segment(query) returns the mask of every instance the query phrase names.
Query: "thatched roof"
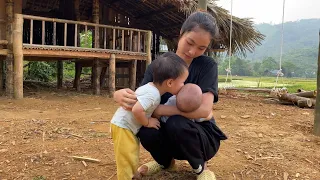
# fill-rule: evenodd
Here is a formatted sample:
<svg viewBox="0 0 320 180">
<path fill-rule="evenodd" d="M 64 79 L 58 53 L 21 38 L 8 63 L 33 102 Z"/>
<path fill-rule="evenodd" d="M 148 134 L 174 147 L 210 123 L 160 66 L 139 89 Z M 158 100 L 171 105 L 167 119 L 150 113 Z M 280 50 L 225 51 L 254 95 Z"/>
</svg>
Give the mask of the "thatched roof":
<svg viewBox="0 0 320 180">
<path fill-rule="evenodd" d="M 100 0 L 101 5 L 108 7 L 130 18 L 131 26 L 135 28 L 148 29 L 153 31 L 172 43 L 175 44 L 179 35 L 180 29 L 182 24 L 188 15 L 196 10 L 197 6 L 197 1 L 193 0 Z M 260 44 L 264 37 L 261 33 L 254 29 L 253 22 L 249 19 L 234 17 L 233 18 L 232 52 L 244 55 L 246 51 L 253 51 L 255 47 Z M 217 23 L 220 31 L 220 39 L 213 44 L 212 48 L 220 47 L 228 49 L 229 45 L 230 27 L 230 15 L 228 11 L 216 5 L 215 0 L 209 0 L 208 11 L 210 13 L 217 19 Z M 44 0 L 40 1 L 36 0 L 25 0 L 24 10 L 25 12 L 32 11 L 43 11 L 50 12 L 59 8 L 59 0 Z M 91 19 L 92 9 L 92 0 L 80 0 L 80 8 L 81 20 L 86 19 Z"/>
</svg>

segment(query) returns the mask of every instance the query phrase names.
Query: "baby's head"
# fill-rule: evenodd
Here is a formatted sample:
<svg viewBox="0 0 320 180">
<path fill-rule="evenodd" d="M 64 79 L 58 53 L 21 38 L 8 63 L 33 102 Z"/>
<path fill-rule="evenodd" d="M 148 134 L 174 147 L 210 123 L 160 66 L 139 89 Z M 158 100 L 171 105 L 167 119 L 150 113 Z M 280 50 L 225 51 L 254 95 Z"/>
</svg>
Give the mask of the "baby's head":
<svg viewBox="0 0 320 180">
<path fill-rule="evenodd" d="M 153 67 L 153 82 L 163 88 L 164 91 L 176 95 L 184 85 L 184 83 L 187 78 L 189 73 L 188 71 L 188 67 L 185 61 L 179 57 L 176 53 L 170 52 L 168 52 L 160 56 L 152 63 Z"/>
<path fill-rule="evenodd" d="M 176 96 L 176 105 L 179 110 L 183 112 L 191 112 L 199 108 L 202 102 L 202 91 L 200 87 L 198 85 L 189 83 L 189 84 L 184 85 Z"/>
</svg>

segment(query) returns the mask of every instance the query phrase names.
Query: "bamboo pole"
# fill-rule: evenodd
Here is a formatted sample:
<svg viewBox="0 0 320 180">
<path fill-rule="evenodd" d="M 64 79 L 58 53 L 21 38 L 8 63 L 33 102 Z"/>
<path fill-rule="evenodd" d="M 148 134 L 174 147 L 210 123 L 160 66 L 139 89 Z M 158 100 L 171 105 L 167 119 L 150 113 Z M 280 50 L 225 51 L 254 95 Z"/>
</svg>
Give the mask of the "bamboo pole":
<svg viewBox="0 0 320 180">
<path fill-rule="evenodd" d="M 130 35 L 129 46 L 129 51 L 132 51 L 133 47 L 132 48 L 133 42 L 133 31 L 130 31 Z"/>
<path fill-rule="evenodd" d="M 151 64 L 152 59 L 151 48 L 152 33 L 150 30 L 147 34 L 145 43 L 147 56 L 146 67 L 150 64 Z"/>
<path fill-rule="evenodd" d="M 115 50 L 116 36 L 116 29 L 113 29 L 113 42 L 112 40 L 113 46 L 113 50 Z"/>
<path fill-rule="evenodd" d="M 319 39 L 318 56 L 318 64 L 317 81 L 317 93 L 316 102 L 315 111 L 314 126 L 313 131 L 316 136 L 320 136 L 320 30 L 319 33 Z"/>
<path fill-rule="evenodd" d="M 67 46 L 67 23 L 64 23 L 64 46 Z"/>
<path fill-rule="evenodd" d="M 109 63 L 109 77 L 108 81 L 109 85 L 108 88 L 109 86 L 109 96 L 112 97 L 115 91 L 115 84 L 116 84 L 115 80 L 116 76 L 115 78 L 116 70 L 115 72 L 116 68 L 116 61 L 115 54 L 111 54 L 111 57 Z"/>
<path fill-rule="evenodd" d="M 30 44 L 33 44 L 33 21 L 31 18 L 30 23 Z"/>
<path fill-rule="evenodd" d="M 23 18 L 21 14 L 15 14 L 14 28 L 13 35 L 13 43 L 14 63 L 14 97 L 15 99 L 19 99 L 23 98 Z"/>
<path fill-rule="evenodd" d="M 45 45 L 45 21 L 42 21 L 42 45 Z"/>
<path fill-rule="evenodd" d="M 54 22 L 53 25 L 53 45 L 56 45 L 56 22 Z"/>
<path fill-rule="evenodd" d="M 13 30 L 13 0 L 7 0 L 6 3 L 6 16 L 7 20 L 6 27 L 6 38 L 8 42 L 8 43 L 7 47 L 8 51 L 5 63 L 6 63 L 6 93 L 8 97 L 13 97 L 13 91 L 14 87 L 13 82 L 13 60 L 14 62 L 13 53 L 13 44 L 12 46 L 13 40 L 12 32 Z"/>
<path fill-rule="evenodd" d="M 74 42 L 74 46 L 77 47 L 78 45 L 77 46 L 78 42 L 78 26 L 79 25 L 75 24 L 75 29 Z"/>
<path fill-rule="evenodd" d="M 136 86 L 136 80 L 137 60 L 132 60 L 130 66 L 129 70 L 130 74 L 129 78 L 131 79 L 129 79 L 130 85 L 130 89 L 135 90 Z"/>
<path fill-rule="evenodd" d="M 140 41 L 141 43 L 141 38 L 140 31 L 138 31 L 138 46 L 137 44 L 138 51 L 136 52 L 140 52 L 140 51 L 141 47 L 140 49 L 141 44 Z"/>
<path fill-rule="evenodd" d="M 139 32 L 148 32 L 148 30 L 139 29 L 131 28 L 122 27 L 116 26 L 107 25 L 92 23 L 79 21 L 67 20 L 63 19 L 49 18 L 37 16 L 27 15 L 23 15 L 23 18 L 26 19 L 31 19 L 40 21 L 55 22 L 60 23 L 75 24 L 87 26 L 96 26 L 100 28 L 105 28 L 121 30 L 131 30 Z"/>
</svg>

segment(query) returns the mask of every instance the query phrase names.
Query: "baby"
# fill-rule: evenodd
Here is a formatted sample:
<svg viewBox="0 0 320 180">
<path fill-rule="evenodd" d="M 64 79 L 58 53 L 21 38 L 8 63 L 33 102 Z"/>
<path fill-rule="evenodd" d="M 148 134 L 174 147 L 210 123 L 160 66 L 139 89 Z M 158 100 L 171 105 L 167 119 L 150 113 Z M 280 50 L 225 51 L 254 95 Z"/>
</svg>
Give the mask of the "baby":
<svg viewBox="0 0 320 180">
<path fill-rule="evenodd" d="M 188 83 L 183 86 L 177 95 L 172 95 L 164 105 L 173 105 L 177 106 L 178 109 L 183 112 L 190 112 L 194 111 L 200 107 L 202 102 L 202 92 L 201 88 L 197 85 L 196 84 Z M 212 118 L 212 113 L 210 113 L 210 115 L 206 118 L 194 119 L 190 119 L 197 122 L 201 122 L 205 120 L 208 120 Z M 163 116 L 159 119 L 163 122 L 166 122 L 168 118 L 167 116 Z"/>
</svg>

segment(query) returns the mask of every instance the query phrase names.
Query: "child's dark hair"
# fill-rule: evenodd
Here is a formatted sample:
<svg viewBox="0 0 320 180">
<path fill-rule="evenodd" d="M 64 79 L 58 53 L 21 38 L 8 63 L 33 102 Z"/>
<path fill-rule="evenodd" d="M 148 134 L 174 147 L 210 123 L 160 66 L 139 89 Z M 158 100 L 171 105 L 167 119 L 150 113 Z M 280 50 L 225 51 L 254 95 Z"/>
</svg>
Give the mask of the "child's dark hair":
<svg viewBox="0 0 320 180">
<path fill-rule="evenodd" d="M 197 12 L 192 13 L 185 21 L 182 26 L 180 36 L 181 36 L 185 33 L 196 30 L 194 29 L 196 28 L 200 28 L 211 34 L 212 39 L 216 39 L 218 37 L 219 31 L 218 27 L 217 26 L 216 19 L 210 14 L 206 12 L 197 11 Z"/>
<path fill-rule="evenodd" d="M 152 68 L 153 68 L 153 82 L 157 84 L 162 84 L 165 80 L 170 79 L 176 79 L 186 71 L 188 71 L 188 67 L 185 61 L 182 60 L 176 53 L 172 52 L 168 52 L 158 57 L 154 60 Z"/>
</svg>

